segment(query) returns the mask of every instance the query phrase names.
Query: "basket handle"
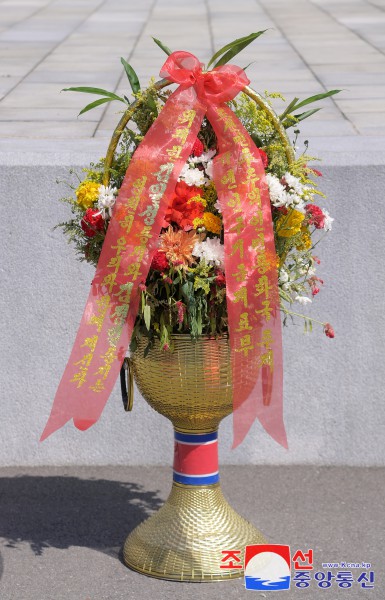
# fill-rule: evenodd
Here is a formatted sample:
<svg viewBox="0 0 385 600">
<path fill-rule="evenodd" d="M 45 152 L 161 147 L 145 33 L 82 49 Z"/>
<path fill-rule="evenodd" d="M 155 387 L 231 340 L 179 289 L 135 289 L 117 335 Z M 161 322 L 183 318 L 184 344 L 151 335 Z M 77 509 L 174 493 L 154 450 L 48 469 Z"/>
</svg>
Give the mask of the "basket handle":
<svg viewBox="0 0 385 600">
<path fill-rule="evenodd" d="M 109 174 L 117 146 L 120 139 L 126 126 L 144 100 L 146 92 L 142 96 L 134 101 L 123 114 L 119 122 L 112 135 L 107 151 L 105 161 L 103 176 L 103 185 L 108 186 L 110 177 Z M 264 98 L 250 87 L 246 86 L 243 91 L 248 96 L 267 114 L 279 136 L 285 149 L 286 158 L 289 164 L 293 163 L 295 159 L 295 154 L 285 129 L 279 119 L 276 113 Z M 158 91 L 172 84 L 166 79 L 162 79 L 149 87 L 147 91 L 157 90 Z"/>
<path fill-rule="evenodd" d="M 126 357 L 123 362 L 120 372 L 121 393 L 124 409 L 127 412 L 131 411 L 133 407 L 134 391 L 134 381 L 132 367 L 132 362 L 130 357 Z M 127 378 L 126 375 L 126 370 L 127 372 Z"/>
</svg>

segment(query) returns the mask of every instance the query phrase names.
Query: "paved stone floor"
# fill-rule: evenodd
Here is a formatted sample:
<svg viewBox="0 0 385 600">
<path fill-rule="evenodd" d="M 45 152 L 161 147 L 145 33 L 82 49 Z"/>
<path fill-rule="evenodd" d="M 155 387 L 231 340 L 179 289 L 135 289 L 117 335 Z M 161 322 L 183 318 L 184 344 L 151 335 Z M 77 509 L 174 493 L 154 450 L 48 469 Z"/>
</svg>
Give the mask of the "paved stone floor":
<svg viewBox="0 0 385 600">
<path fill-rule="evenodd" d="M 172 49 L 185 49 L 195 53 L 205 62 L 216 49 L 229 41 L 253 31 L 267 29 L 266 33 L 245 50 L 236 60 L 242 67 L 254 60 L 248 71 L 253 87 L 259 91 L 280 91 L 290 100 L 296 95 L 301 98 L 335 88 L 344 89 L 337 97 L 323 102 L 323 109 L 302 125 L 303 135 L 326 140 L 324 146 L 344 149 L 365 147 L 377 151 L 381 149 L 385 134 L 385 0 L 222 0 L 140 0 L 0 0 L 0 140 L 3 151 L 22 148 L 19 141 L 31 140 L 23 148 L 37 149 L 68 148 L 93 139 L 95 147 L 104 147 L 119 116 L 119 102 L 102 106 L 78 118 L 78 111 L 96 96 L 59 92 L 63 87 L 85 85 L 101 87 L 127 94 L 129 90 L 119 59 L 122 55 L 134 66 L 144 84 L 157 73 L 166 55 L 152 42 L 151 35 L 160 38 Z"/>
<path fill-rule="evenodd" d="M 158 508 L 169 494 L 171 473 L 169 468 L 113 467 L 28 468 L 0 469 L 0 600 L 138 600 L 152 598 L 161 600 L 182 599 L 238 600 L 270 598 L 271 592 L 246 592 L 241 579 L 216 583 L 192 584 L 154 580 L 129 570 L 121 561 L 121 547 L 127 534 L 150 513 Z M 270 542 L 290 545 L 292 550 L 313 548 L 313 574 L 323 571 L 322 562 L 369 562 L 375 577 L 374 589 L 364 589 L 356 580 L 349 589 L 340 588 L 334 578 L 331 589 L 320 589 L 313 575 L 309 588 L 300 589 L 292 582 L 291 590 L 283 592 L 282 598 L 314 600 L 383 600 L 385 570 L 382 552 L 385 542 L 383 509 L 384 485 L 384 469 L 295 466 L 269 467 L 227 467 L 222 468 L 222 485 L 225 496 L 237 511 L 261 529 Z M 357 579 L 362 570 L 342 568 Z"/>
</svg>

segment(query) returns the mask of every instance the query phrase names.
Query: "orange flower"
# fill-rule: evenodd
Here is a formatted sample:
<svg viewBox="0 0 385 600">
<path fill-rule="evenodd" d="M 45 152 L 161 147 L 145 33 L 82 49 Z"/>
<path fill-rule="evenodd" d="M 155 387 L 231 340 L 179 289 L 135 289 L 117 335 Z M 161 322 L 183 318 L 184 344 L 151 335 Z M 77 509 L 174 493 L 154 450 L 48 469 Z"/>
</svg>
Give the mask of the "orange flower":
<svg viewBox="0 0 385 600">
<path fill-rule="evenodd" d="M 160 236 L 160 244 L 159 251 L 164 252 L 169 262 L 175 266 L 182 266 L 182 268 L 186 268 L 195 261 L 192 255 L 192 251 L 195 245 L 198 241 L 198 237 L 194 231 L 186 232 L 182 230 L 174 231 L 170 226 L 165 233 Z"/>
</svg>

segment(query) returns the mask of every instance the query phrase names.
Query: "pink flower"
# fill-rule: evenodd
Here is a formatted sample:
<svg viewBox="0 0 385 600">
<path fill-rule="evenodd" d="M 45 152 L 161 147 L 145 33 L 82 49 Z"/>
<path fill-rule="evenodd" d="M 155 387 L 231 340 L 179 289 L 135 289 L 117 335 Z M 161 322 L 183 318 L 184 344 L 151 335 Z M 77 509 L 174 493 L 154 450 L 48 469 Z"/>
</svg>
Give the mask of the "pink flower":
<svg viewBox="0 0 385 600">
<path fill-rule="evenodd" d="M 324 332 L 326 336 L 330 338 L 334 338 L 335 337 L 335 333 L 333 328 L 330 323 L 325 323 L 324 328 Z"/>
<path fill-rule="evenodd" d="M 316 276 L 311 276 L 307 281 L 311 289 L 311 291 L 313 296 L 317 295 L 320 291 L 320 289 L 317 285 L 317 281 L 318 282 L 322 285 L 324 284 L 323 280 Z"/>
<path fill-rule="evenodd" d="M 178 301 L 177 300 L 176 305 L 178 311 L 178 315 L 177 319 L 179 324 L 183 323 L 186 308 L 182 301 Z"/>
</svg>

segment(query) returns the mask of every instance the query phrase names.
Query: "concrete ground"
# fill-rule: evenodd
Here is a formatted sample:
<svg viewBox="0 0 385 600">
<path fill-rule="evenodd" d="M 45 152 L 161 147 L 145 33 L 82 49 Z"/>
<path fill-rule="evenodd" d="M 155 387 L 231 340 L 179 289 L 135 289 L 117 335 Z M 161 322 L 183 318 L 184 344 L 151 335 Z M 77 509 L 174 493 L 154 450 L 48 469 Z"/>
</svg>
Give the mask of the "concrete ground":
<svg viewBox="0 0 385 600">
<path fill-rule="evenodd" d="M 185 599 L 234 599 L 271 597 L 269 592 L 246 592 L 241 579 L 216 583 L 195 584 L 161 581 L 138 574 L 128 569 L 121 561 L 121 548 L 127 534 L 166 499 L 170 488 L 171 469 L 142 467 L 53 467 L 29 469 L 6 468 L 0 469 L 0 513 L 1 565 L 0 600 L 138 600 L 151 597 L 163 600 L 179 597 Z M 353 583 L 350 589 L 341 589 L 336 582 L 328 589 L 320 589 L 314 579 L 307 589 L 293 587 L 283 597 L 290 599 L 358 600 L 383 598 L 385 572 L 383 553 L 385 541 L 383 506 L 385 490 L 384 470 L 379 468 L 277 467 L 227 467 L 222 468 L 222 485 L 225 496 L 241 514 L 260 528 L 270 542 L 290 545 L 292 554 L 298 549 L 314 551 L 314 573 L 322 571 L 322 562 L 368 562 L 375 574 L 374 589 L 363 589 L 359 583 Z M 352 569 L 356 579 L 362 570 Z"/>
</svg>

